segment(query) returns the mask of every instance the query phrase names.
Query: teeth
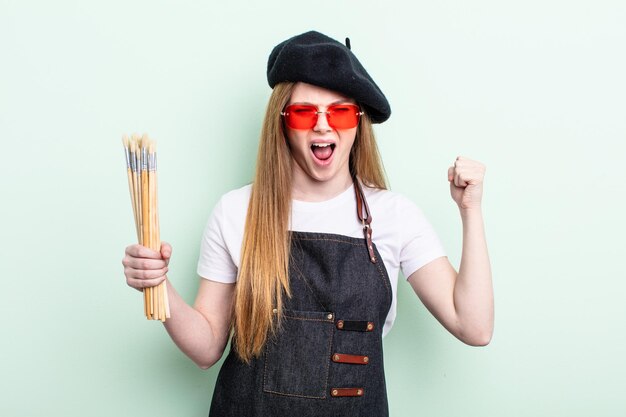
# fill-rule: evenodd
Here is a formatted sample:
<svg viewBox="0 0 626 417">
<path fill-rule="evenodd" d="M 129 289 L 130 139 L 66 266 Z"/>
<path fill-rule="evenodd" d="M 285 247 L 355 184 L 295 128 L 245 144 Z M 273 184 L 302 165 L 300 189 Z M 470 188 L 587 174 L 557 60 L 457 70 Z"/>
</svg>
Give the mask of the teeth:
<svg viewBox="0 0 626 417">
<path fill-rule="evenodd" d="M 330 143 L 324 143 L 322 144 L 314 144 L 311 146 L 322 147 L 327 147 L 331 145 Z"/>
</svg>

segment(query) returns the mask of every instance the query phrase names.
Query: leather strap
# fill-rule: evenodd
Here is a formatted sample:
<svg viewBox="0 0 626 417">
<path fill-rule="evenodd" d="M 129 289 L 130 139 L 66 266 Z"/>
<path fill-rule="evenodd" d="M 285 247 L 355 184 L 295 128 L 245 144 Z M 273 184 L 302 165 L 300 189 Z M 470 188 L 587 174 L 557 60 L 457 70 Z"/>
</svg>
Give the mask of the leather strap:
<svg viewBox="0 0 626 417">
<path fill-rule="evenodd" d="M 345 320 L 339 320 L 335 323 L 338 330 L 353 331 L 368 332 L 373 331 L 374 327 L 374 322 L 363 321 Z"/>
<path fill-rule="evenodd" d="M 338 363 L 343 363 L 361 365 L 367 365 L 369 362 L 369 356 L 335 353 L 332 356 L 332 361 Z"/>
<path fill-rule="evenodd" d="M 331 396 L 334 397 L 359 397 L 364 395 L 364 389 L 362 388 L 332 388 L 331 391 Z"/>
<path fill-rule="evenodd" d="M 363 226 L 363 231 L 365 239 L 370 260 L 373 264 L 377 262 L 373 247 L 372 240 L 372 230 L 371 225 L 372 219 L 367 202 L 359 182 L 357 178 L 354 178 L 353 181 L 357 205 L 357 215 L 359 220 Z"/>
</svg>

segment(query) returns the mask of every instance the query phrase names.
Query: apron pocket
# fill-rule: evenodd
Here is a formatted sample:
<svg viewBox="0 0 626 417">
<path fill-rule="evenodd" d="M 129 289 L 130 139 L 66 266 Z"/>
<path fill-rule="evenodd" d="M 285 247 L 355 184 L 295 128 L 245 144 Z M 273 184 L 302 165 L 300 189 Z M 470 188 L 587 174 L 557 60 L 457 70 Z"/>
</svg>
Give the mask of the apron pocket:
<svg viewBox="0 0 626 417">
<path fill-rule="evenodd" d="M 334 315 L 329 312 L 317 312 L 285 310 L 282 328 L 275 337 L 269 339 L 266 348 L 263 390 L 268 393 L 311 398 L 326 398 L 334 321 Z"/>
</svg>

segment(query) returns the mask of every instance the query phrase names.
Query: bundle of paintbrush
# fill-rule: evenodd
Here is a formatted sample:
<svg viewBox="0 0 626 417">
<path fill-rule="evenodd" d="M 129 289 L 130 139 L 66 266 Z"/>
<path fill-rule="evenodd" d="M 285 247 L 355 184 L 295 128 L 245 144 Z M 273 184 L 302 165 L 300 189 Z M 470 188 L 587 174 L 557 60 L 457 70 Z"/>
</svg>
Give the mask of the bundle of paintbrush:
<svg viewBox="0 0 626 417">
<path fill-rule="evenodd" d="M 126 159 L 129 189 L 136 228 L 138 243 L 159 252 L 161 244 L 159 233 L 159 226 L 157 200 L 157 172 L 156 143 L 145 134 L 141 138 L 134 133 L 130 139 L 124 134 L 123 141 Z M 170 316 L 166 283 L 164 280 L 159 286 L 144 289 L 144 310 L 146 317 L 150 320 L 159 320 L 163 321 Z"/>
</svg>

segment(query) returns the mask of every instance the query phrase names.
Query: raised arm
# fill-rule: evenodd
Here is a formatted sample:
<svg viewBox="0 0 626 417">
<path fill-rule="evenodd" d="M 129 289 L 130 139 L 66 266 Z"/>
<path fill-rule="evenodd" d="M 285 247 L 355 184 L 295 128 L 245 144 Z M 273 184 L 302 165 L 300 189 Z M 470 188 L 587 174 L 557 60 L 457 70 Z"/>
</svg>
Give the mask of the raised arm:
<svg viewBox="0 0 626 417">
<path fill-rule="evenodd" d="M 234 290 L 234 284 L 227 284 L 201 279 L 199 290 L 193 307 L 185 302 L 168 280 L 167 284 L 171 316 L 164 324 L 166 329 L 173 340 L 180 349 L 202 369 L 208 369 L 221 358 L 228 340 Z M 133 245 L 128 247 L 123 261 L 124 269 L 128 285 L 139 290 L 145 287 L 156 285 L 166 279 L 167 265 L 171 255 L 171 246 L 164 242 L 160 253 L 139 245 Z"/>
<path fill-rule="evenodd" d="M 483 346 L 489 343 L 493 334 L 494 318 L 494 304 L 491 271 L 485 235 L 481 206 L 482 190 L 485 167 L 480 163 L 467 158 L 458 157 L 454 166 L 449 168 L 448 177 L 452 197 L 459 207 L 463 228 L 463 243 L 461 261 L 458 273 L 450 263 L 447 257 L 440 257 L 417 270 L 409 277 L 409 281 L 414 290 L 424 304 L 444 327 L 464 343 L 475 346 Z"/>
</svg>

